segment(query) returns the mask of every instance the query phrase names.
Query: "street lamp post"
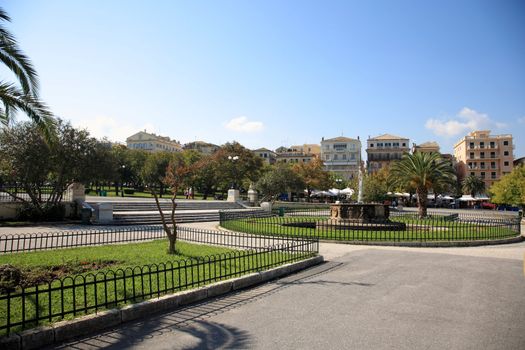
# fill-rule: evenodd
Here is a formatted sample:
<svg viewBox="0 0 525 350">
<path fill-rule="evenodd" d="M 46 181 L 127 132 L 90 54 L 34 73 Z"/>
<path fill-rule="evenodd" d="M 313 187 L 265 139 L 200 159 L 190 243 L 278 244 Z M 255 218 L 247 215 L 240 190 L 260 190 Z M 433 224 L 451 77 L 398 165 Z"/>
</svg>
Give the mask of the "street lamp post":
<svg viewBox="0 0 525 350">
<path fill-rule="evenodd" d="M 236 202 L 240 199 L 239 191 L 236 187 L 236 175 L 237 177 L 236 168 L 236 163 L 239 159 L 239 156 L 235 155 L 231 155 L 229 156 L 228 157 L 228 161 L 232 162 L 231 167 L 231 172 L 232 182 L 231 187 L 228 191 L 228 196 L 227 201 L 230 202 Z"/>
</svg>

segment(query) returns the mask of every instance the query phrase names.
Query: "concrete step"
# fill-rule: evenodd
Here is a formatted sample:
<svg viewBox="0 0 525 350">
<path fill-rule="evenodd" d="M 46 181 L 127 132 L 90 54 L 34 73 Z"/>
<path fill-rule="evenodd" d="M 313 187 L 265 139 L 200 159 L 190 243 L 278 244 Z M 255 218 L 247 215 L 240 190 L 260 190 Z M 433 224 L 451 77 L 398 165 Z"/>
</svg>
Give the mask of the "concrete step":
<svg viewBox="0 0 525 350">
<path fill-rule="evenodd" d="M 221 210 L 240 209 L 244 207 L 237 203 L 217 201 L 186 201 L 182 202 L 177 202 L 177 210 Z M 113 208 L 114 212 L 129 211 L 156 211 L 158 206 L 153 202 L 107 202 L 113 204 Z M 171 210 L 171 203 L 163 202 L 159 204 L 163 210 Z M 92 205 L 97 203 L 88 203 Z"/>
</svg>

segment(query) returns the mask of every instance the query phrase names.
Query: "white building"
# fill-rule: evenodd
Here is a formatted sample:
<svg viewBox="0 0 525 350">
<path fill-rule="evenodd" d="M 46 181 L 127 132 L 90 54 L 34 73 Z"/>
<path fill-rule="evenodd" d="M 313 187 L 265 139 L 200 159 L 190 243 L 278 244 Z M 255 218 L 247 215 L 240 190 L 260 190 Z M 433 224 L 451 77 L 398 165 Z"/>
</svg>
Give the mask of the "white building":
<svg viewBox="0 0 525 350">
<path fill-rule="evenodd" d="M 351 179 L 358 176 L 359 171 L 359 167 L 361 163 L 361 143 L 359 139 L 355 139 L 344 137 L 338 137 L 324 140 L 324 136 L 321 142 L 321 160 L 324 162 L 325 170 L 333 172 L 345 179 Z"/>
<path fill-rule="evenodd" d="M 131 149 L 138 149 L 150 152 L 158 152 L 162 151 L 167 152 L 178 152 L 182 151 L 182 146 L 178 141 L 172 140 L 168 137 L 161 136 L 154 134 L 147 133 L 146 131 L 141 131 L 127 138 L 126 141 L 127 147 Z"/>
</svg>

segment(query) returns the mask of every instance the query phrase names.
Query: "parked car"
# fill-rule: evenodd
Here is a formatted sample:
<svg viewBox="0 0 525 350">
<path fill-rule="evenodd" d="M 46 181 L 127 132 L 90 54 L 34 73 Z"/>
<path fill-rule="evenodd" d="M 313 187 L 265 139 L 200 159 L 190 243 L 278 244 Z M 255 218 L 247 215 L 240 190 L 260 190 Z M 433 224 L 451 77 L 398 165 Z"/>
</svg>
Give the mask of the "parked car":
<svg viewBox="0 0 525 350">
<path fill-rule="evenodd" d="M 492 203 L 487 202 L 483 202 L 482 204 L 481 202 L 481 208 L 484 209 L 489 209 L 493 210 L 496 209 L 496 205 Z"/>
</svg>

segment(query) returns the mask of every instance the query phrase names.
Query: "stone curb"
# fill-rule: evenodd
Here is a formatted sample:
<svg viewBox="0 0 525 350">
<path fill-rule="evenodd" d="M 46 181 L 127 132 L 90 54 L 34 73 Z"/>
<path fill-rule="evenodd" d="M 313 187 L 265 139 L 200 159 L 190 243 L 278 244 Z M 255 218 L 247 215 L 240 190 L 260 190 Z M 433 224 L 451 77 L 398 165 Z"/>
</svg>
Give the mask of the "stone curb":
<svg viewBox="0 0 525 350">
<path fill-rule="evenodd" d="M 386 246 L 407 247 L 433 247 L 437 248 L 452 247 L 469 247 L 493 245 L 509 244 L 522 242 L 525 238 L 525 237 L 520 236 L 510 238 L 493 240 L 460 241 L 408 241 L 404 242 L 388 241 L 345 241 L 320 239 L 319 243 L 333 243 L 355 245 Z"/>
<path fill-rule="evenodd" d="M 276 279 L 324 262 L 323 256 L 317 256 L 305 260 L 280 266 L 266 271 L 257 272 L 229 280 L 222 281 L 198 288 L 160 297 L 135 304 L 127 305 L 119 309 L 112 309 L 85 316 L 72 320 L 58 322 L 50 326 L 40 327 L 23 331 L 9 336 L 0 338 L 0 348 L 7 350 L 24 350 L 35 349 L 77 337 L 101 331 L 108 328 L 114 327 L 122 323 L 146 317 L 159 312 L 174 310 L 181 306 L 189 305 L 207 299 L 223 295 L 230 292 L 250 287 Z"/>
</svg>

